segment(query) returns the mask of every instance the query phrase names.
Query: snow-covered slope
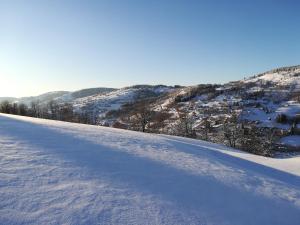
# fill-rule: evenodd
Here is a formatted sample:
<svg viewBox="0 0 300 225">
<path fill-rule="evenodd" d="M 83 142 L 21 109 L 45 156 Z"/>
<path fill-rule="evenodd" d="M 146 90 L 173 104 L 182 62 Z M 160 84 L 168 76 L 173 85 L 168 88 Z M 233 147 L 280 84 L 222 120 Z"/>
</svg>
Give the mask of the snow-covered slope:
<svg viewBox="0 0 300 225">
<path fill-rule="evenodd" d="M 17 100 L 17 98 L 13 97 L 0 97 L 0 102 L 6 101 L 13 102 Z"/>
<path fill-rule="evenodd" d="M 282 159 L 270 159 L 245 153 L 219 145 L 177 137 L 154 135 L 108 128 L 0 114 L 0 224 L 167 224 L 251 224 L 294 225 L 300 222 L 300 158 Z"/>
<path fill-rule="evenodd" d="M 73 101 L 73 104 L 75 108 L 79 108 L 80 109 L 84 107 L 88 107 L 99 112 L 100 115 L 104 112 L 115 109 L 119 109 L 122 105 L 131 101 L 135 98 L 137 90 L 135 89 L 119 89 L 114 91 L 102 94 L 99 94 L 77 99 Z"/>
<path fill-rule="evenodd" d="M 292 86 L 293 90 L 291 91 L 300 91 L 300 64 L 299 66 L 285 67 L 280 68 L 276 69 L 257 75 L 246 80 L 245 81 L 246 83 L 253 82 L 272 82 L 278 85 L 285 86 L 283 85 Z"/>
<path fill-rule="evenodd" d="M 46 104 L 50 101 L 60 97 L 64 95 L 70 93 L 66 91 L 54 91 L 52 92 L 48 92 L 37 96 L 25 97 L 20 98 L 15 100 L 16 102 L 21 103 L 28 105 L 32 104 L 30 103 L 33 102 L 39 102 L 39 104 Z"/>
<path fill-rule="evenodd" d="M 67 93 L 55 99 L 56 101 L 63 102 L 68 102 L 73 101 L 77 99 L 84 98 L 90 96 L 96 95 L 99 94 L 104 94 L 115 90 L 117 89 L 111 88 L 100 87 L 98 88 L 93 88 L 83 89 L 76 91 Z"/>
<path fill-rule="evenodd" d="M 160 85 L 153 86 L 149 85 L 137 85 L 135 86 L 127 87 L 107 92 L 75 99 L 72 102 L 73 106 L 78 110 L 89 111 L 93 111 L 97 116 L 104 117 L 108 111 L 112 110 L 116 110 L 120 109 L 122 105 L 138 100 L 142 100 L 142 99 L 151 97 L 156 96 L 156 97 L 173 90 L 173 88 L 171 87 Z"/>
<path fill-rule="evenodd" d="M 101 87 L 97 88 L 93 88 L 83 89 L 76 91 L 71 92 L 65 91 L 56 91 L 44 93 L 40 95 L 34 96 L 17 98 L 9 97 L 0 97 L 0 102 L 6 100 L 10 102 L 14 102 L 26 104 L 26 105 L 30 106 L 31 102 L 37 102 L 42 105 L 44 105 L 50 102 L 51 101 L 56 101 L 60 103 L 69 103 L 78 99 L 99 94 L 104 94 L 113 91 L 117 90 L 118 89 L 110 88 Z"/>
</svg>

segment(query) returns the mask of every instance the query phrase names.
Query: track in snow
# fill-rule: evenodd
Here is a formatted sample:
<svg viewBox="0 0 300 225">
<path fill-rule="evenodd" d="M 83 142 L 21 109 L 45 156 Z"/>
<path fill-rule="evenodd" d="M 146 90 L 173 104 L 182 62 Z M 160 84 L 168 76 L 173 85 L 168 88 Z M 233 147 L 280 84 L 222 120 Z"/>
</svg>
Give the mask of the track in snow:
<svg viewBox="0 0 300 225">
<path fill-rule="evenodd" d="M 224 146 L 188 139 L 147 134 L 101 127 L 6 115 L 0 114 L 0 224 L 204 224 L 270 224 L 274 225 L 297 224 L 300 220 L 300 179 L 294 161 L 283 161 L 279 162 L 232 151 Z M 273 168 L 262 165 L 269 163 Z M 236 155 L 247 159 L 239 159 Z"/>
</svg>

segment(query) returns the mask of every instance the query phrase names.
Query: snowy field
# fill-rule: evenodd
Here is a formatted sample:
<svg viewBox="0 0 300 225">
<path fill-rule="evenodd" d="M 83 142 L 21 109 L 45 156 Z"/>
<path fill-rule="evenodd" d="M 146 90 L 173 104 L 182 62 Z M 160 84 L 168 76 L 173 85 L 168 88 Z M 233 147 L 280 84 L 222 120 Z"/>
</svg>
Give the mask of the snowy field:
<svg viewBox="0 0 300 225">
<path fill-rule="evenodd" d="M 222 146 L 201 141 L 169 136 L 147 134 L 110 128 L 76 124 L 0 114 L 0 224 L 137 224 L 141 225 L 152 224 L 179 224 L 220 225 L 224 224 L 237 225 L 249 224 L 273 225 L 299 225 L 300 217 L 300 157 L 284 159 L 272 159 L 252 155 Z"/>
</svg>

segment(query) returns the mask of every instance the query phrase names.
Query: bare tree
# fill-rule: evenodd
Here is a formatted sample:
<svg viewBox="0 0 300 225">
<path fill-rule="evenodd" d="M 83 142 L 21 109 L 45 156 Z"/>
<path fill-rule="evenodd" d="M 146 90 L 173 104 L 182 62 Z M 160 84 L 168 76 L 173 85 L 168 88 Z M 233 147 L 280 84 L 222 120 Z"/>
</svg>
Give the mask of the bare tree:
<svg viewBox="0 0 300 225">
<path fill-rule="evenodd" d="M 169 120 L 171 116 L 167 111 L 161 110 L 163 111 L 159 111 L 153 112 L 153 115 L 150 126 L 148 127 L 152 130 L 150 131 L 156 133 L 161 133 L 164 127 L 165 127 Z"/>
<path fill-rule="evenodd" d="M 11 104 L 7 101 L 3 101 L 0 106 L 0 109 L 2 113 L 7 113 L 7 114 L 11 113 Z"/>
<path fill-rule="evenodd" d="M 272 156 L 276 141 L 279 137 L 277 136 L 274 128 L 261 128 L 254 125 L 246 125 L 248 126 L 243 128 L 243 132 L 241 132 L 242 137 L 241 139 L 240 148 L 244 150 L 255 154 L 267 156 Z"/>
<path fill-rule="evenodd" d="M 13 103 L 12 102 L 11 107 L 10 113 L 16 115 L 20 114 L 19 113 L 18 103 L 17 105 L 17 103 Z"/>
<path fill-rule="evenodd" d="M 153 112 L 148 108 L 149 106 L 146 101 L 141 101 L 134 106 L 136 107 L 131 117 L 132 118 L 131 120 L 132 126 L 137 128 L 137 130 L 139 130 L 143 132 L 146 132 L 148 124 L 149 124 L 153 116 Z"/>
<path fill-rule="evenodd" d="M 207 141 L 209 140 L 209 136 L 208 135 L 211 130 L 211 124 L 207 117 L 205 117 L 202 119 L 201 128 L 199 132 L 200 134 L 200 139 Z"/>
<path fill-rule="evenodd" d="M 60 106 L 60 112 L 61 120 L 63 121 L 67 121 L 72 122 L 73 120 L 74 113 L 73 112 L 73 105 L 68 103 L 66 103 Z"/>
<path fill-rule="evenodd" d="M 56 120 L 60 118 L 59 113 L 60 109 L 59 111 L 59 105 L 54 100 L 50 100 L 52 101 L 48 102 L 47 106 L 49 115 L 49 118 L 52 119 Z"/>
<path fill-rule="evenodd" d="M 196 137 L 196 133 L 194 128 L 193 130 L 194 120 L 193 116 L 186 111 L 181 109 L 177 108 L 177 113 L 179 118 L 175 127 L 174 126 L 174 131 L 175 135 L 194 138 Z"/>
<path fill-rule="evenodd" d="M 25 104 L 21 103 L 21 105 L 20 103 L 18 107 L 19 109 L 19 115 L 26 116 L 28 113 L 28 108 Z"/>
<path fill-rule="evenodd" d="M 235 148 L 240 137 L 241 131 L 241 124 L 238 123 L 238 115 L 235 113 L 233 113 L 231 117 L 226 119 L 223 125 L 224 138 L 226 145 L 227 143 L 230 147 L 234 147 Z"/>
<path fill-rule="evenodd" d="M 30 104 L 30 115 L 33 117 L 39 117 L 37 118 L 41 117 L 39 102 L 40 101 L 32 101 Z"/>
</svg>

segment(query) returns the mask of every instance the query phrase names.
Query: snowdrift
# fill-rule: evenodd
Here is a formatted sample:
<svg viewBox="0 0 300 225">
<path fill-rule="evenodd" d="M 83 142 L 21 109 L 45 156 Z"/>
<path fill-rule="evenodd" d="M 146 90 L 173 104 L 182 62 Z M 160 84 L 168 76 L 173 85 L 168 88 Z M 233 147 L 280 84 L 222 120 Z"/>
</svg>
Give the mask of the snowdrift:
<svg viewBox="0 0 300 225">
<path fill-rule="evenodd" d="M 270 159 L 249 154 L 220 145 L 177 137 L 147 134 L 110 128 L 0 114 L 0 224 L 173 224 L 231 224 L 294 225 L 300 222 L 300 157 L 286 159 Z"/>
</svg>

